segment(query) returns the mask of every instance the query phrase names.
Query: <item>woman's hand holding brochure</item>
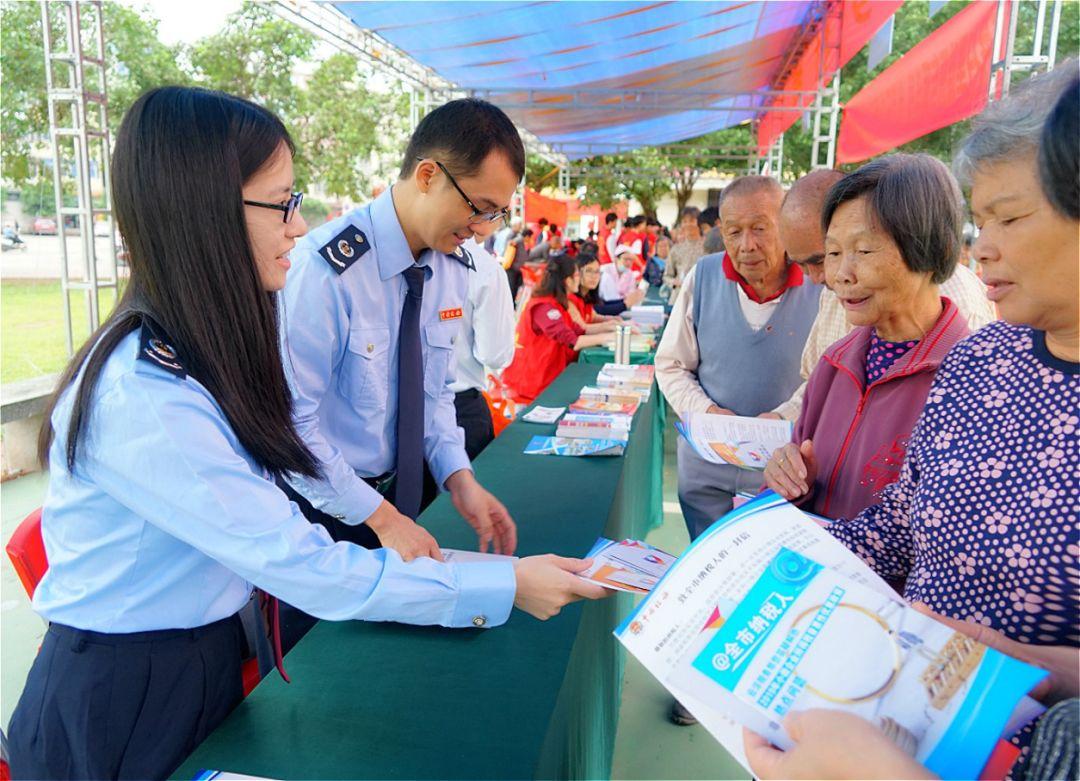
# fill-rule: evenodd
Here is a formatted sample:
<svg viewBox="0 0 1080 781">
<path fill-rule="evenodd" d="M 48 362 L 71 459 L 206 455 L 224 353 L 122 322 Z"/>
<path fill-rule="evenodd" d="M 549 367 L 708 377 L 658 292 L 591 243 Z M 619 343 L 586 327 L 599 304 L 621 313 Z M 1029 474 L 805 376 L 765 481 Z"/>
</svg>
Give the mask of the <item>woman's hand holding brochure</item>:
<svg viewBox="0 0 1080 781">
<path fill-rule="evenodd" d="M 818 468 L 816 457 L 814 453 L 812 440 L 808 439 L 798 446 L 791 442 L 773 451 L 763 475 L 768 487 L 789 501 L 797 500 L 809 493 L 816 479 Z"/>
<path fill-rule="evenodd" d="M 756 777 L 765 781 L 772 779 L 931 779 L 939 778 L 903 751 L 880 730 L 864 718 L 842 711 L 822 709 L 792 712 L 783 720 L 783 728 L 795 744 L 789 751 L 783 751 L 771 745 L 768 740 L 744 728 L 744 749 L 751 769 Z"/>
</svg>

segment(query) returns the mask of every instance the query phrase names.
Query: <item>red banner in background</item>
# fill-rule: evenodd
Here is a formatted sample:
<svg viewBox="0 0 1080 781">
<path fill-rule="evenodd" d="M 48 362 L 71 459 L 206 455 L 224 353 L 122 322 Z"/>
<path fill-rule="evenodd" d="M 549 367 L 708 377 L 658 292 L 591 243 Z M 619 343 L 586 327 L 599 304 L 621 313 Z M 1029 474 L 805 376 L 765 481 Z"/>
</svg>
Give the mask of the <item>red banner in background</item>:
<svg viewBox="0 0 1080 781">
<path fill-rule="evenodd" d="M 904 0 L 842 0 L 839 13 L 831 12 L 815 37 L 807 46 L 789 75 L 777 89 L 797 91 L 817 91 L 819 75 L 826 84 L 880 29 L 892 14 L 902 5 Z M 757 136 L 759 154 L 764 155 L 775 140 L 802 117 L 797 111 L 767 112 L 760 122 Z M 793 96 L 775 99 L 771 105 L 811 107 L 814 101 L 812 96 L 801 98 Z M 823 69 L 820 64 L 822 49 L 822 35 L 827 44 L 825 48 L 826 59 Z"/>
<path fill-rule="evenodd" d="M 840 67 L 846 65 L 881 28 L 886 22 L 903 4 L 903 0 L 844 0 L 842 7 L 842 32 L 840 44 Z"/>
<path fill-rule="evenodd" d="M 566 201 L 544 196 L 528 188 L 525 188 L 524 218 L 527 223 L 535 224 L 542 218 L 546 218 L 549 223 L 558 225 L 565 234 L 568 215 L 568 205 Z"/>
<path fill-rule="evenodd" d="M 983 0 L 971 3 L 903 56 L 854 96 L 844 107 L 837 149 L 837 162 L 844 163 L 862 161 L 938 129 L 978 113 L 987 103 L 995 24 L 998 3 Z"/>
</svg>

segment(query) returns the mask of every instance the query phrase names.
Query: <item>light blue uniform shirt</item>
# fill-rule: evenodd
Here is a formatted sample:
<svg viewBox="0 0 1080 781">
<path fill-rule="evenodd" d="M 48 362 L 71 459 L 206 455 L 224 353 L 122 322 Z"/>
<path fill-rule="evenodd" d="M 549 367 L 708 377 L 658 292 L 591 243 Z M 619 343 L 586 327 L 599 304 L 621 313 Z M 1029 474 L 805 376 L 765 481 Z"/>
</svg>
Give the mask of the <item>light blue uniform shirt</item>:
<svg viewBox="0 0 1080 781">
<path fill-rule="evenodd" d="M 289 476 L 290 484 L 317 509 L 354 525 L 366 520 L 384 499 L 360 478 L 380 476 L 396 468 L 397 376 L 400 320 L 407 288 L 402 272 L 414 263 L 388 188 L 376 200 L 310 232 L 290 253 L 291 267 L 284 292 L 283 349 L 293 395 L 296 429 L 323 466 L 324 481 Z M 424 369 L 424 455 L 440 488 L 452 473 L 470 467 L 454 405 L 454 345 L 459 333 L 468 284 L 468 255 L 460 259 L 427 249 L 416 263 L 426 269 L 420 324 Z"/>
<path fill-rule="evenodd" d="M 512 566 L 504 562 L 447 564 L 424 557 L 405 564 L 393 549 L 368 550 L 345 542 L 334 543 L 322 526 L 309 523 L 245 452 L 216 402 L 197 380 L 168 370 L 148 359 L 137 330 L 119 342 L 99 377 L 74 472 L 66 470 L 65 451 L 74 385 L 65 392 L 51 418 L 57 435 L 50 451 L 50 481 L 41 522 L 49 568 L 34 593 L 33 608 L 47 620 L 87 630 L 120 633 L 201 626 L 234 614 L 248 602 L 253 584 L 319 618 L 381 620 L 450 626 L 495 625 L 507 620 L 516 588 Z"/>
</svg>

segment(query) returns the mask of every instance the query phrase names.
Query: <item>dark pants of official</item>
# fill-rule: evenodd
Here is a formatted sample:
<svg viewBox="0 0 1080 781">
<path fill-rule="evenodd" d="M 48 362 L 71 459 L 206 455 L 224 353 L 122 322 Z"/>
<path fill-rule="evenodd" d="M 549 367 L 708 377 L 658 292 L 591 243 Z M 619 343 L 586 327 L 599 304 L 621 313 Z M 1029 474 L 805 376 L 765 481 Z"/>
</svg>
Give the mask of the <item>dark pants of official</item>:
<svg viewBox="0 0 1080 781">
<path fill-rule="evenodd" d="M 458 425 L 463 428 L 465 436 L 465 450 L 471 462 L 495 439 L 493 420 L 487 402 L 480 391 L 475 389 L 467 389 L 456 394 L 455 399 L 456 416 Z"/>
<path fill-rule="evenodd" d="M 520 267 L 512 266 L 507 272 L 508 281 L 510 286 L 512 301 L 516 303 L 517 299 L 518 293 L 523 284 L 523 274 Z"/>
<path fill-rule="evenodd" d="M 241 661 L 247 647 L 240 618 L 233 616 L 203 627 L 124 634 L 104 634 L 53 624 L 48 629 L 10 723 L 9 748 L 13 779 L 166 779 L 242 699 Z"/>
</svg>

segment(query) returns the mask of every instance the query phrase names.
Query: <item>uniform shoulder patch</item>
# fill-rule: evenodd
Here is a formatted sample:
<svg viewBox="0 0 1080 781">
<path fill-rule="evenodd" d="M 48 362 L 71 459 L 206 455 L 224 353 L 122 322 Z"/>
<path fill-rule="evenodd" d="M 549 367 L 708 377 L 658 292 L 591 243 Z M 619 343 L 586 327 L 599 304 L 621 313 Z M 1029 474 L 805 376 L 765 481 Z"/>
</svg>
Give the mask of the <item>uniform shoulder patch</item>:
<svg viewBox="0 0 1080 781">
<path fill-rule="evenodd" d="M 164 332 L 151 318 L 143 316 L 143 323 L 140 333 L 140 344 L 137 358 L 157 366 L 179 378 L 185 378 L 187 374 L 177 352 Z"/>
<path fill-rule="evenodd" d="M 472 271 L 475 271 L 475 265 L 470 252 L 459 245 L 453 252 L 452 257 Z"/>
<path fill-rule="evenodd" d="M 562 315 L 555 307 L 551 307 L 547 312 L 548 319 L 555 321 L 561 319 Z"/>
<path fill-rule="evenodd" d="M 337 274 L 341 275 L 347 269 L 370 249 L 370 243 L 363 232 L 354 226 L 349 226 L 319 249 L 319 254 Z"/>
</svg>

